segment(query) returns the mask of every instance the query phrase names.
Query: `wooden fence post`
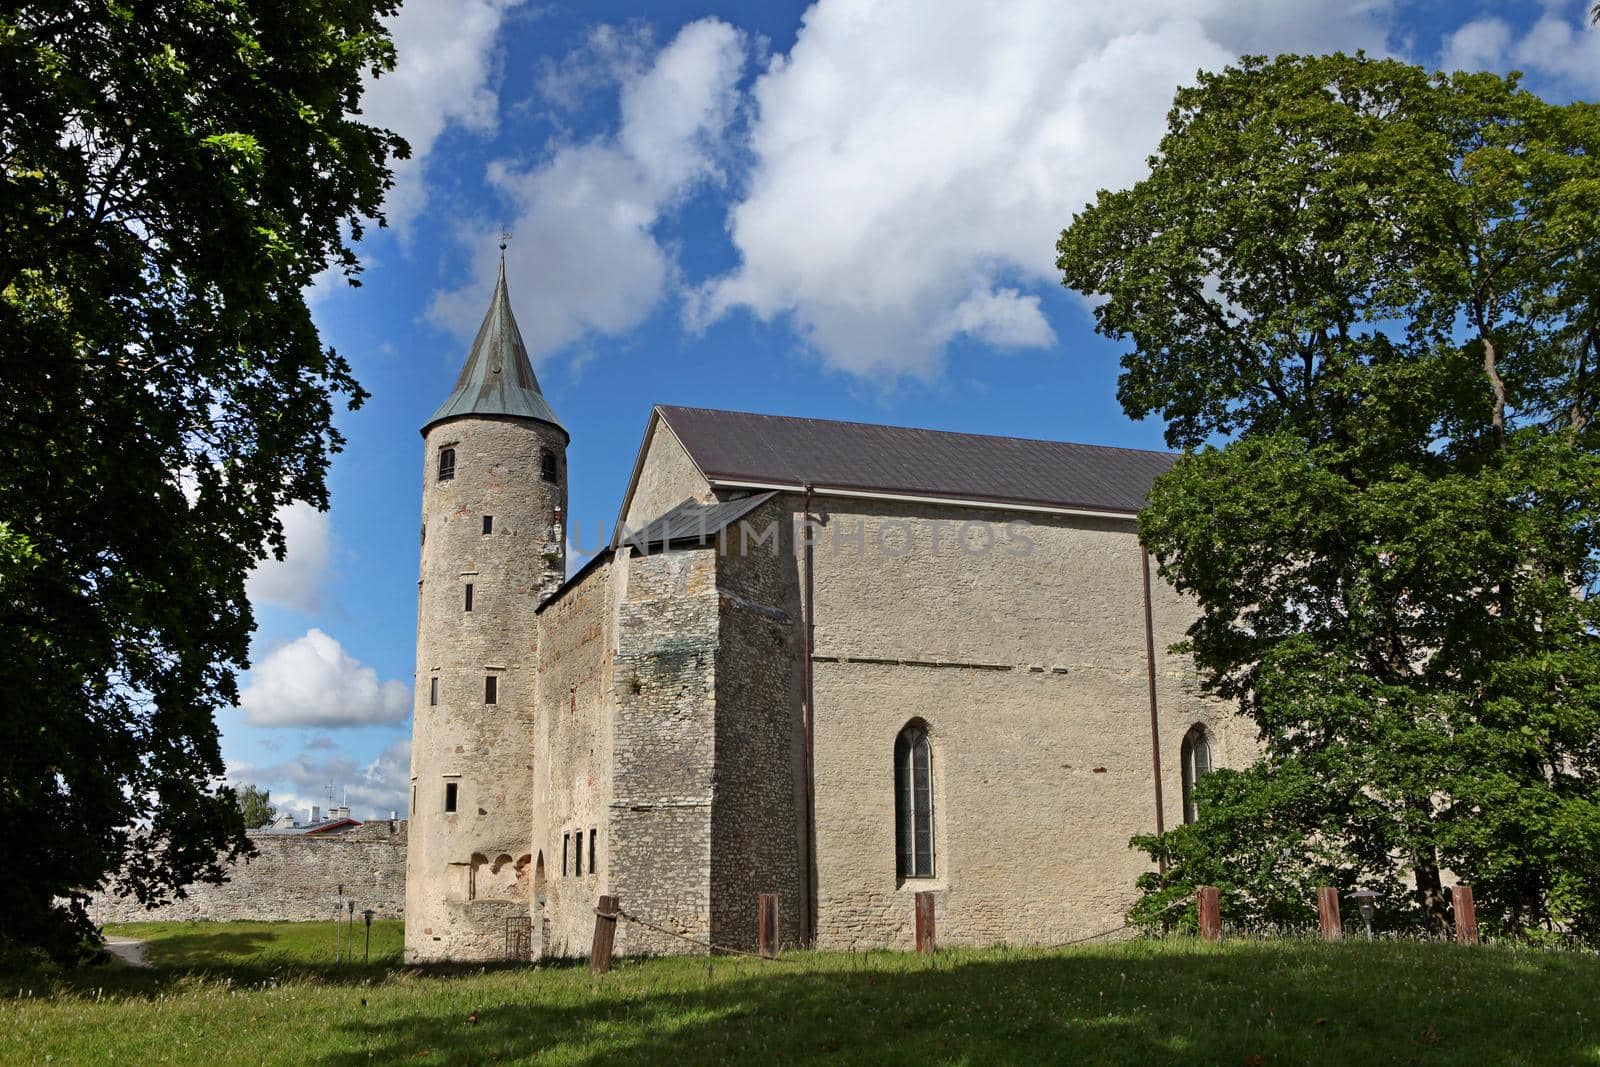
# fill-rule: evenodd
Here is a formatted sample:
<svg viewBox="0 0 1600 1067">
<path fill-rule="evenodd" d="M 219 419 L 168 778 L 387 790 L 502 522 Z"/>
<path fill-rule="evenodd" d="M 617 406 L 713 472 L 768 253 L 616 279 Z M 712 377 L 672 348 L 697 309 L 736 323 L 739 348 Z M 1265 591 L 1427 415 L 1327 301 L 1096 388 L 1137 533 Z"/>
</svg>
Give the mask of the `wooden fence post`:
<svg viewBox="0 0 1600 1067">
<path fill-rule="evenodd" d="M 1338 892 L 1334 887 L 1318 887 L 1317 893 L 1319 920 L 1322 937 L 1327 941 L 1336 941 L 1342 939 L 1342 924 Z"/>
<path fill-rule="evenodd" d="M 1470 885 L 1457 884 L 1452 889 L 1457 942 L 1461 944 L 1479 944 L 1479 937 L 1475 913 L 1475 903 Z"/>
<path fill-rule="evenodd" d="M 1222 927 L 1219 898 L 1219 890 L 1213 886 L 1200 886 L 1197 890 L 1198 918 L 1201 936 L 1206 942 L 1219 942 L 1222 935 Z"/>
<path fill-rule="evenodd" d="M 915 893 L 915 931 L 916 953 L 931 956 L 936 952 L 936 941 L 934 911 L 934 893 L 923 891 Z"/>
<path fill-rule="evenodd" d="M 778 920 L 779 910 L 779 898 L 777 894 L 760 894 L 758 910 L 758 949 L 761 957 L 767 959 L 776 959 L 778 954 L 779 928 Z"/>
<path fill-rule="evenodd" d="M 590 961 L 590 974 L 607 973 L 611 968 L 619 901 L 618 897 L 602 894 L 596 909 L 596 917 Z"/>
</svg>

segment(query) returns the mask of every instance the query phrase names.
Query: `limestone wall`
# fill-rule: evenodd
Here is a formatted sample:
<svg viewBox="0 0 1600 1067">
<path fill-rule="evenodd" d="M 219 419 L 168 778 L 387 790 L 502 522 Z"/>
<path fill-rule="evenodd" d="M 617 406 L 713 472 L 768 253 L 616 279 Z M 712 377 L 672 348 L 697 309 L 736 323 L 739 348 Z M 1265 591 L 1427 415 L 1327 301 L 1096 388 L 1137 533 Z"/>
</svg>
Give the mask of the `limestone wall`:
<svg viewBox="0 0 1600 1067">
<path fill-rule="evenodd" d="M 1005 526 L 1017 515 L 960 508 L 826 499 L 826 527 L 816 551 L 815 737 L 819 944 L 823 947 L 911 946 L 913 892 L 934 890 L 943 943 L 1054 942 L 1117 927 L 1147 861 L 1127 846 L 1129 836 L 1155 828 L 1139 548 L 1132 521 L 1029 515 L 1026 526 Z M 1163 650 L 1183 635 L 1190 608 L 1156 579 L 1155 611 L 1167 824 L 1182 821 L 1178 753 L 1183 734 L 1196 720 L 1211 723 L 1216 765 L 1247 762 L 1252 742 L 1241 720 L 1194 694 L 1185 662 Z M 936 877 L 902 884 L 896 879 L 892 753 L 897 733 L 912 719 L 926 722 L 933 748 Z"/>
<path fill-rule="evenodd" d="M 654 428 L 645 444 L 645 458 L 623 518 L 623 527 L 628 530 L 638 529 L 689 498 L 707 502 L 714 499 L 709 487 L 697 468 L 664 420 L 656 418 Z"/>
<path fill-rule="evenodd" d="M 372 821 L 340 833 L 313 836 L 249 834 L 259 854 L 236 861 L 222 885 L 199 884 L 188 887 L 186 898 L 147 912 L 134 900 L 100 893 L 92 900 L 90 911 L 96 923 L 202 920 L 314 921 L 331 919 L 354 900 L 357 914 L 371 907 L 381 919 L 404 916 L 407 822 Z"/>
<path fill-rule="evenodd" d="M 608 891 L 600 873 L 607 869 L 609 803 L 612 789 L 610 724 L 616 613 L 614 578 L 627 572 L 607 561 L 598 564 L 540 612 L 539 713 L 534 740 L 534 788 L 532 837 L 535 853 L 534 920 L 540 927 L 539 955 L 572 956 L 588 952 L 593 929 L 593 907 L 599 895 Z M 573 852 L 582 834 L 583 874 L 578 876 Z M 595 865 L 588 863 L 587 835 L 595 830 Z"/>
<path fill-rule="evenodd" d="M 787 503 L 775 499 L 748 516 L 752 538 L 740 538 L 735 530 L 723 541 L 728 550 L 718 558 L 720 637 L 716 658 L 715 731 L 715 802 L 712 810 L 711 895 L 713 940 L 719 944 L 748 949 L 756 948 L 757 897 L 764 892 L 779 894 L 779 942 L 797 945 L 804 937 L 804 849 L 802 754 L 800 590 Z M 756 542 L 755 536 L 770 528 L 781 533 L 777 540 Z"/>
<path fill-rule="evenodd" d="M 628 911 L 687 936 L 704 940 L 710 933 L 711 813 L 714 793 L 716 660 L 720 618 L 714 547 L 706 547 L 631 557 L 618 619 L 612 730 L 614 789 L 611 803 L 605 881 Z M 628 953 L 681 953 L 695 950 L 683 941 L 624 923 L 618 928 L 617 951 Z"/>
</svg>

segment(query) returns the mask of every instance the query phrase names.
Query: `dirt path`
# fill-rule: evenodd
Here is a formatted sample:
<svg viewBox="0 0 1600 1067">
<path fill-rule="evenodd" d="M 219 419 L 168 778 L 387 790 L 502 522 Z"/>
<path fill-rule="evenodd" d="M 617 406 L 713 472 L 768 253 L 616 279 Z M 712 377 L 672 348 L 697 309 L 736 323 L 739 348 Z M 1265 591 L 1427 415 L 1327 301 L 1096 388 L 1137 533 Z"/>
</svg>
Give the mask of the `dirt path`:
<svg viewBox="0 0 1600 1067">
<path fill-rule="evenodd" d="M 130 967 L 139 968 L 152 968 L 145 956 L 145 941 L 122 937 L 107 937 L 105 944 L 106 949 Z"/>
</svg>

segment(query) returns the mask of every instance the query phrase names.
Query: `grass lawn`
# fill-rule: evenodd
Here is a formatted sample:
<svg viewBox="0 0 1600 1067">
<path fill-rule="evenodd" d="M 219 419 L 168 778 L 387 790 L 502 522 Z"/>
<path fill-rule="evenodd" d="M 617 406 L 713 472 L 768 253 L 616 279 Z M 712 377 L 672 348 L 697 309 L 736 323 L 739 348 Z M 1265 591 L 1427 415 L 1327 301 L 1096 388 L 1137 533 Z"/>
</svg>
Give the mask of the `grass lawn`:
<svg viewBox="0 0 1600 1067">
<path fill-rule="evenodd" d="M 595 979 L 580 965 L 416 969 L 391 962 L 334 967 L 331 924 L 144 924 L 114 931 L 151 937 L 152 971 L 107 967 L 77 972 L 0 974 L 0 1062 L 266 1063 L 351 1065 L 377 1063 L 792 1062 L 819 1059 L 866 1063 L 1298 1064 L 1600 1064 L 1600 959 L 1589 955 L 1421 943 L 1235 942 L 1214 947 L 1183 940 L 1088 946 L 1052 953 L 994 949 L 945 952 L 934 962 L 900 954 L 799 954 L 776 963 L 730 958 L 621 961 L 614 973 Z M 398 924 L 385 924 L 382 944 L 391 956 L 398 942 Z"/>
</svg>

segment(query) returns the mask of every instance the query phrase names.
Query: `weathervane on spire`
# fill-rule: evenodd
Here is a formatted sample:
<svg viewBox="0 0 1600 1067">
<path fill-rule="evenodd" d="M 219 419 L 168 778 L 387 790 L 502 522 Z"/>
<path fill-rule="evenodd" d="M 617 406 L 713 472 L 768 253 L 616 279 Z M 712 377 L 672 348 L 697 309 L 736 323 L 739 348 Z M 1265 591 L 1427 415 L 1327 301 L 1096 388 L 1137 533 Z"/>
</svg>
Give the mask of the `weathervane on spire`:
<svg viewBox="0 0 1600 1067">
<path fill-rule="evenodd" d="M 512 235 L 508 229 L 503 228 L 500 234 L 499 248 L 502 254 L 502 258 Z"/>
</svg>

